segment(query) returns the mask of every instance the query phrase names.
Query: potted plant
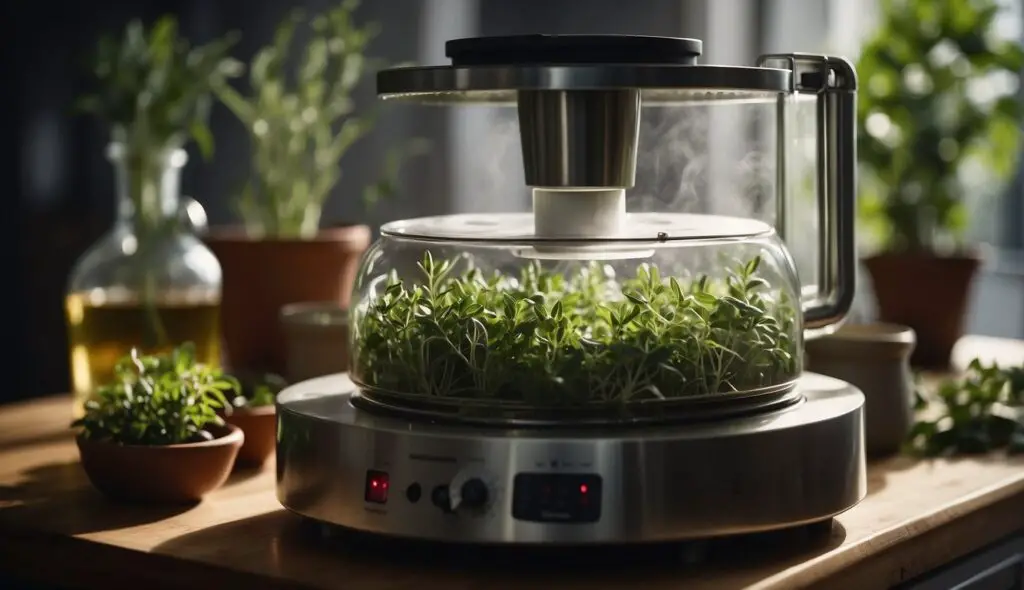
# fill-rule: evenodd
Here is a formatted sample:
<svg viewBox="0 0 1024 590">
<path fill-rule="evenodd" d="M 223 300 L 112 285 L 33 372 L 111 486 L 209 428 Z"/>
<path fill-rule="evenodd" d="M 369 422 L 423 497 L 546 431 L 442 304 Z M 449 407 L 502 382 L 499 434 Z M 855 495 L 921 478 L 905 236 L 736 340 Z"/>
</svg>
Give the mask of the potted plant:
<svg viewBox="0 0 1024 590">
<path fill-rule="evenodd" d="M 113 380 L 97 389 L 97 398 L 86 403 L 85 414 L 71 424 L 78 431 L 76 439 L 83 467 L 92 484 L 103 493 L 117 499 L 153 502 L 194 502 L 225 483 L 245 438 L 241 430 L 224 422 L 218 412 L 228 404 L 228 394 L 240 390 L 236 380 L 215 367 L 196 361 L 194 344 L 185 343 L 167 353 L 147 355 L 135 349 L 116 363 Z"/>
<path fill-rule="evenodd" d="M 237 201 L 243 227 L 212 228 L 206 239 L 224 268 L 222 324 L 225 362 L 235 370 L 285 373 L 284 335 L 279 320 L 280 308 L 289 303 L 307 301 L 334 301 L 346 308 L 359 259 L 371 241 L 371 229 L 364 224 L 324 226 L 321 218 L 324 204 L 342 176 L 339 163 L 350 147 L 373 127 L 374 117 L 353 112 L 352 91 L 371 69 L 372 63 L 364 54 L 378 30 L 375 25 L 357 26 L 352 16 L 357 3 L 349 1 L 309 20 L 310 34 L 293 77 L 285 66 L 292 53 L 292 42 L 296 27 L 305 21 L 297 10 L 279 25 L 273 43 L 260 50 L 251 61 L 248 96 L 223 83 L 218 90 L 219 96 L 249 132 L 252 156 L 250 176 Z M 368 200 L 390 190 L 389 178 L 363 191 Z M 387 160 L 389 172 L 395 174 L 402 153 L 396 151 Z"/>
<path fill-rule="evenodd" d="M 223 415 L 226 422 L 241 429 L 246 436 L 235 464 L 241 467 L 261 467 L 273 453 L 276 445 L 276 395 L 288 384 L 283 378 L 274 374 L 261 375 L 238 375 L 239 388 L 230 399 L 228 405 L 224 408 Z"/>
<path fill-rule="evenodd" d="M 999 7 L 995 0 L 961 1 L 907 0 L 882 2 L 881 25 L 865 45 L 857 66 L 862 85 L 858 108 L 862 227 L 874 232 L 881 248 L 863 261 L 872 281 L 880 321 L 910 326 L 919 338 L 910 362 L 921 368 L 946 368 L 953 345 L 961 336 L 972 284 L 980 265 L 980 255 L 964 240 L 969 216 L 967 199 L 982 191 L 976 183 L 1005 178 L 1017 162 L 1021 108 L 1015 91 L 1024 62 L 1024 51 L 1019 43 L 994 39 L 993 30 Z"/>
<path fill-rule="evenodd" d="M 91 63 L 96 90 L 80 99 L 79 107 L 109 126 L 110 138 L 106 154 L 113 167 L 117 215 L 111 228 L 80 257 L 69 275 L 66 294 L 66 321 L 74 357 L 71 364 L 76 418 L 96 384 L 113 379 L 114 363 L 134 347 L 154 352 L 166 351 L 185 341 L 194 342 L 197 358 L 204 363 L 220 362 L 219 310 L 221 290 L 221 268 L 212 252 L 194 235 L 179 195 L 180 173 L 187 160 L 185 145 L 194 140 L 204 156 L 212 154 L 213 144 L 207 124 L 214 86 L 240 73 L 242 64 L 226 55 L 238 36 L 233 33 L 196 47 L 179 36 L 176 19 L 165 15 L 147 29 L 138 19 L 129 23 L 120 38 L 102 38 Z"/>
</svg>

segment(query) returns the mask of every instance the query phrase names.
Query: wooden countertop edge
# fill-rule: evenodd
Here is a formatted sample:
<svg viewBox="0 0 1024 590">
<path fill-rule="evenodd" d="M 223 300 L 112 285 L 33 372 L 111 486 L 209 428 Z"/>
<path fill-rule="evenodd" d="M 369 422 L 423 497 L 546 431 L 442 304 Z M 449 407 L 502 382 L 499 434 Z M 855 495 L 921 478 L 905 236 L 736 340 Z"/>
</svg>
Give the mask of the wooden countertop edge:
<svg viewBox="0 0 1024 590">
<path fill-rule="evenodd" d="M 808 588 L 826 588 L 830 590 L 859 590 L 889 587 L 926 573 L 1024 529 L 1024 511 L 1020 508 L 1024 495 L 1024 479 L 1023 475 L 1008 478 L 930 512 L 905 521 L 869 538 L 801 563 L 750 586 L 752 590 Z M 127 548 L 60 534 L 5 527 L 0 538 L 0 570 L 29 581 L 81 588 L 97 576 L 107 578 L 106 586 L 143 582 L 156 589 L 195 586 L 200 579 L 208 587 L 245 587 L 251 590 L 276 590 L 284 588 L 307 588 L 294 581 L 232 568 L 226 565 Z"/>
<path fill-rule="evenodd" d="M 907 581 L 969 554 L 1024 529 L 1024 473 L 991 485 L 927 513 L 917 515 L 868 538 L 834 552 L 826 553 L 783 571 L 750 587 L 758 590 L 804 588 L 827 588 L 831 590 L 862 590 L 866 588 L 887 587 Z"/>
<path fill-rule="evenodd" d="M 183 588 L 245 588 L 249 590 L 314 590 L 293 580 L 267 576 L 222 565 L 165 554 L 142 551 L 64 535 L 34 532 L 12 531 L 7 529 L 0 538 L 0 572 L 23 581 L 72 589 L 77 588 L 92 589 L 97 587 L 96 580 L 103 580 L 101 586 L 113 588 L 144 586 L 154 590 L 179 590 Z"/>
</svg>

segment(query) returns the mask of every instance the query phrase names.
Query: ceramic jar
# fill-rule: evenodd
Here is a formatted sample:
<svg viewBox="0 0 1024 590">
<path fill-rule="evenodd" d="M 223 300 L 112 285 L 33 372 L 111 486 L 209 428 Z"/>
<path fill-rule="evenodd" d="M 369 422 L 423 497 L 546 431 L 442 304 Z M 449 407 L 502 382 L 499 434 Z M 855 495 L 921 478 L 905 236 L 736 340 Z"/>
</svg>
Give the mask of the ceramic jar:
<svg viewBox="0 0 1024 590">
<path fill-rule="evenodd" d="M 859 388 L 865 394 L 865 440 L 866 452 L 869 457 L 879 457 L 893 454 L 899 451 L 913 423 L 913 377 L 910 365 L 910 357 L 916 343 L 915 331 L 908 327 L 892 323 L 846 324 L 832 334 L 806 341 L 806 369 L 845 381 Z"/>
</svg>

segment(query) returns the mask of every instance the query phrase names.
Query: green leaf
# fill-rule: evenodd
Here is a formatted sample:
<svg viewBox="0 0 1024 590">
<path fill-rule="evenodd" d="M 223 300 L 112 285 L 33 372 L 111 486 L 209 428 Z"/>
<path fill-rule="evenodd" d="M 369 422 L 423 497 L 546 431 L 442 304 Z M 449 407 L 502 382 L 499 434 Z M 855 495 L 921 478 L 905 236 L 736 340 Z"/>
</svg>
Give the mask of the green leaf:
<svg viewBox="0 0 1024 590">
<path fill-rule="evenodd" d="M 214 142 L 213 137 L 206 125 L 199 121 L 193 121 L 190 125 L 190 132 L 192 137 L 195 141 L 203 157 L 207 159 L 212 158 L 214 147 Z"/>
<path fill-rule="evenodd" d="M 642 294 L 633 292 L 624 292 L 623 295 L 630 301 L 637 305 L 644 306 L 648 305 L 649 302 Z"/>
<path fill-rule="evenodd" d="M 693 296 L 697 303 L 706 308 L 710 309 L 716 307 L 718 303 L 718 298 L 704 291 L 699 291 Z"/>
<path fill-rule="evenodd" d="M 761 260 L 761 256 L 756 256 L 746 263 L 744 270 L 744 275 L 749 276 L 753 275 L 759 267 Z"/>
</svg>

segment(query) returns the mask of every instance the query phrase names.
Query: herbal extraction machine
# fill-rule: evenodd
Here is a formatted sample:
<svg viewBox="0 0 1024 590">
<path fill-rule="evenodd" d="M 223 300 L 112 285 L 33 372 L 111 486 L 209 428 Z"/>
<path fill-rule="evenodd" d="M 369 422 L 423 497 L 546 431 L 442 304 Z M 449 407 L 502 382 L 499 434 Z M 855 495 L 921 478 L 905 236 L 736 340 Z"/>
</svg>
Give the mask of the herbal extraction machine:
<svg viewBox="0 0 1024 590">
<path fill-rule="evenodd" d="M 533 213 L 444 215 L 388 223 L 362 261 L 350 312 L 352 371 L 291 385 L 278 397 L 277 491 L 282 505 L 301 516 L 347 529 L 413 539 L 491 544 L 616 544 L 705 538 L 824 522 L 855 505 L 867 493 L 862 433 L 863 394 L 848 383 L 803 371 L 803 339 L 827 332 L 844 320 L 854 294 L 855 70 L 845 59 L 797 54 L 764 56 L 755 67 L 700 65 L 700 40 L 661 37 L 536 35 L 448 41 L 449 66 L 393 68 L 377 74 L 377 91 L 384 99 L 455 105 L 479 102 L 517 107 L 525 184 L 532 189 Z M 642 117 L 652 109 L 738 109 L 751 104 L 768 105 L 773 157 L 774 224 L 748 217 L 631 209 Z M 808 173 L 817 203 L 818 265 L 814 284 L 803 285 L 785 240 L 792 234 L 786 220 L 793 187 L 790 134 L 798 103 L 811 101 L 815 121 L 814 162 Z"/>
</svg>

